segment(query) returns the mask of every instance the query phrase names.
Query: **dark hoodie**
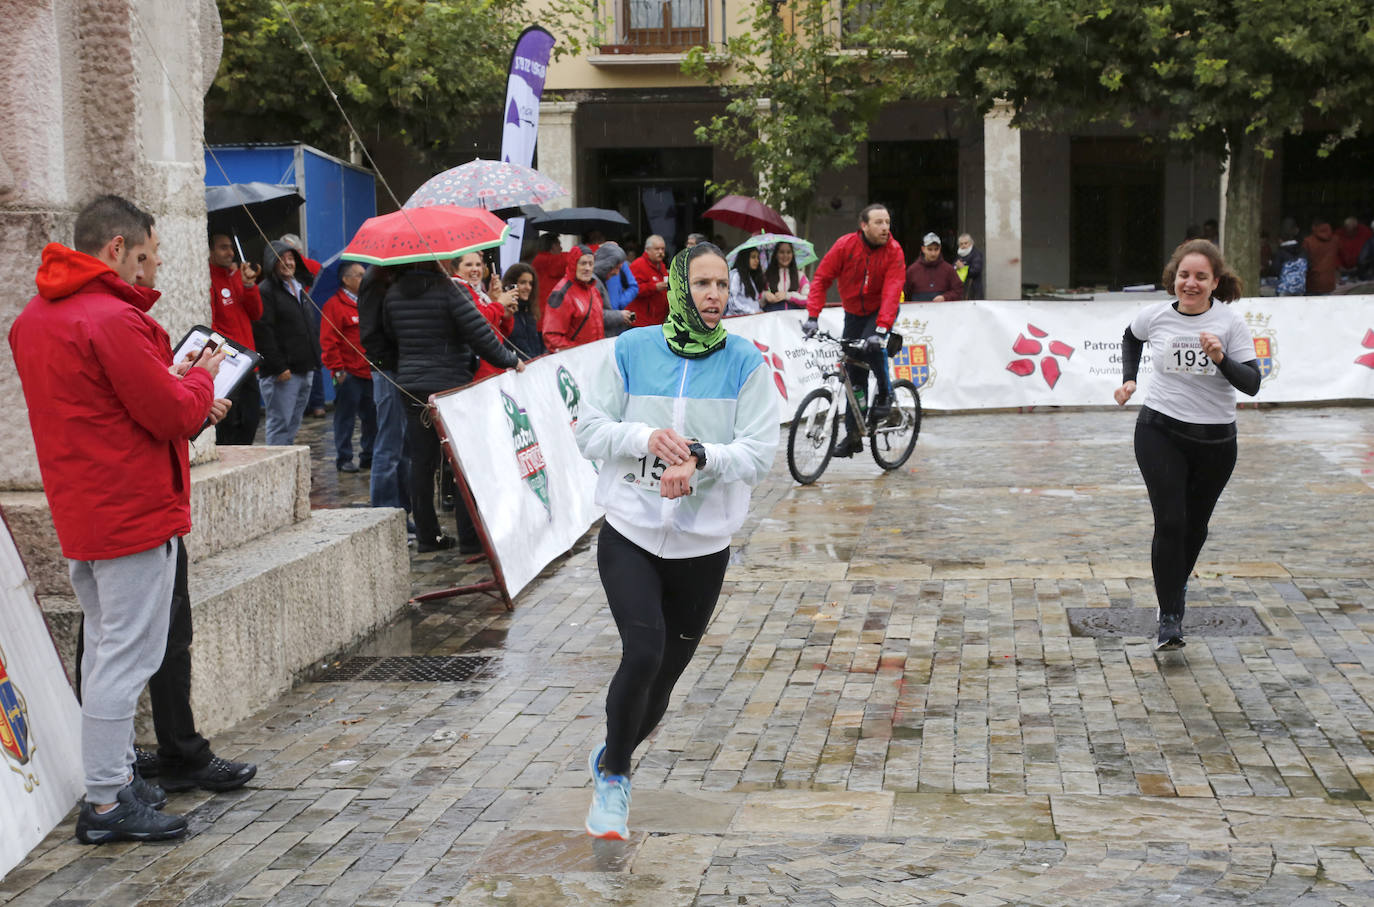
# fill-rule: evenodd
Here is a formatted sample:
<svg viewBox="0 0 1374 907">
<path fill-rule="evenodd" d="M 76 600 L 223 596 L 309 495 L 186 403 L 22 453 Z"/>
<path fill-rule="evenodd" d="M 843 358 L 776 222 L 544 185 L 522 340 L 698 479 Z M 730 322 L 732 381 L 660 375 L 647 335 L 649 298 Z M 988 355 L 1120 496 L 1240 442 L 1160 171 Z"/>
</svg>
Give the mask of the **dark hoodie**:
<svg viewBox="0 0 1374 907">
<path fill-rule="evenodd" d="M 160 293 L 126 283 L 110 267 L 93 257 L 53 242 L 46 247 L 36 281 L 39 291 L 15 320 L 8 337 L 26 401 L 42 480 L 63 554 L 75 560 L 105 560 L 147 550 L 190 531 L 188 437 L 201 427 L 213 399 L 213 379 L 205 369 L 193 368 L 181 379 L 169 373 L 173 353 L 165 330 L 147 313 Z"/>
<path fill-rule="evenodd" d="M 295 293 L 277 276 L 275 269 L 281 253 L 294 250 L 285 242 L 273 241 L 264 249 L 263 258 L 264 277 L 258 284 L 263 309 L 262 316 L 252 325 L 256 351 L 263 357 L 258 370 L 261 377 L 274 377 L 288 370 L 295 374 L 305 374 L 319 368 L 321 363 L 318 336 L 310 310 L 312 303 L 306 290 L 311 278 L 297 256 L 295 279 L 301 282 L 299 294 Z"/>
<path fill-rule="evenodd" d="M 1339 265 L 1339 243 L 1330 225 L 1322 223 L 1314 226 L 1312 233 L 1303 240 L 1302 247 L 1308 257 L 1307 290 L 1309 295 L 1327 294 L 1334 290 L 1336 285 Z"/>
</svg>

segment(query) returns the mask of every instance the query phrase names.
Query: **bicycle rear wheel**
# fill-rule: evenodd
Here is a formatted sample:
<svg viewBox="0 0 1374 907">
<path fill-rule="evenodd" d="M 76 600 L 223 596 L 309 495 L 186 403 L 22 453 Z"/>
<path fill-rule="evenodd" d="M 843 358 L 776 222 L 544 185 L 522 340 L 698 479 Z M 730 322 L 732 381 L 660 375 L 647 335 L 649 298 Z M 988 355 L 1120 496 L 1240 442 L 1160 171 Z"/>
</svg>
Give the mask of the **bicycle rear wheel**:
<svg viewBox="0 0 1374 907">
<path fill-rule="evenodd" d="M 828 388 L 816 388 L 807 394 L 798 407 L 789 430 L 787 449 L 788 468 L 796 482 L 809 485 L 816 481 L 826 468 L 834 450 L 836 420 L 833 414 L 833 395 Z"/>
<path fill-rule="evenodd" d="M 920 430 L 922 412 L 919 394 L 914 384 L 907 379 L 892 381 L 891 396 L 892 409 L 889 417 L 880 424 L 871 428 L 869 434 L 871 452 L 876 463 L 885 470 L 897 469 L 904 464 L 914 450 Z"/>
</svg>

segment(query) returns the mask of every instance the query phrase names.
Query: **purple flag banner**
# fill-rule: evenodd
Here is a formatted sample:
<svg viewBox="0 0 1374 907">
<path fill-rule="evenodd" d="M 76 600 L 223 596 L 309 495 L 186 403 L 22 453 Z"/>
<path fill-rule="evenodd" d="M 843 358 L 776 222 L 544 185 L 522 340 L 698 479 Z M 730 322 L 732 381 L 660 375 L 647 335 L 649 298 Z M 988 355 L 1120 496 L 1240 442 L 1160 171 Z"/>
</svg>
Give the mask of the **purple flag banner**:
<svg viewBox="0 0 1374 907">
<path fill-rule="evenodd" d="M 550 32 L 539 26 L 531 26 L 522 32 L 513 49 L 509 70 L 502 144 L 502 160 L 525 166 L 532 166 L 538 131 L 539 107 L 552 50 L 556 40 Z M 524 218 L 514 218 L 509 221 L 510 231 L 506 242 L 501 249 L 500 260 L 502 272 L 518 261 L 524 234 Z"/>
</svg>

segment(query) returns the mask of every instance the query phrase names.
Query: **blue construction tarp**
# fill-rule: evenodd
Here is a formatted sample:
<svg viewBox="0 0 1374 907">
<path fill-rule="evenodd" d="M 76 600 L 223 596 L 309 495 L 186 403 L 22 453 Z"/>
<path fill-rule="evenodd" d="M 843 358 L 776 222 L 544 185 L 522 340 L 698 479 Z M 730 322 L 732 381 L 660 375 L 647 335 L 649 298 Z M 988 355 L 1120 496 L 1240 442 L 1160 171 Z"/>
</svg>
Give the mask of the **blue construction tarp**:
<svg viewBox="0 0 1374 907">
<path fill-rule="evenodd" d="M 304 243 L 306 255 L 323 265 L 310 294 L 321 307 L 338 288 L 337 272 L 338 256 L 364 221 L 376 214 L 375 181 L 371 171 L 304 144 L 246 144 L 207 146 L 205 150 L 206 186 L 214 186 L 255 181 L 294 188 L 305 200 L 298 210 L 298 220 L 280 232 L 296 232 Z M 246 254 L 258 261 L 265 241 L 262 236 L 239 236 Z M 332 399 L 332 386 L 325 380 L 326 395 Z M 266 230 L 278 225 L 263 225 Z M 265 238 L 277 239 L 280 233 Z"/>
</svg>

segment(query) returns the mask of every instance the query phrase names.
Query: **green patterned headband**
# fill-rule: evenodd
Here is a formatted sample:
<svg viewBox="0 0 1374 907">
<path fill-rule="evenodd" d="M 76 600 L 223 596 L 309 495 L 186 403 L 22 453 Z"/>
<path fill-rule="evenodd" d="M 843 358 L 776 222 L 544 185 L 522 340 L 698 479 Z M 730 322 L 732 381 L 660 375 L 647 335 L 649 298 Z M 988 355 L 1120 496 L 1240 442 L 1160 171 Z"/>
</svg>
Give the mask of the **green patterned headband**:
<svg viewBox="0 0 1374 907">
<path fill-rule="evenodd" d="M 713 329 L 706 326 L 692 299 L 688 274 L 690 262 L 700 254 L 713 254 L 724 259 L 724 255 L 718 247 L 707 241 L 679 252 L 670 263 L 668 296 L 669 311 L 663 330 L 668 346 L 678 356 L 693 359 L 707 356 L 725 346 L 727 335 L 722 319 Z"/>
</svg>

